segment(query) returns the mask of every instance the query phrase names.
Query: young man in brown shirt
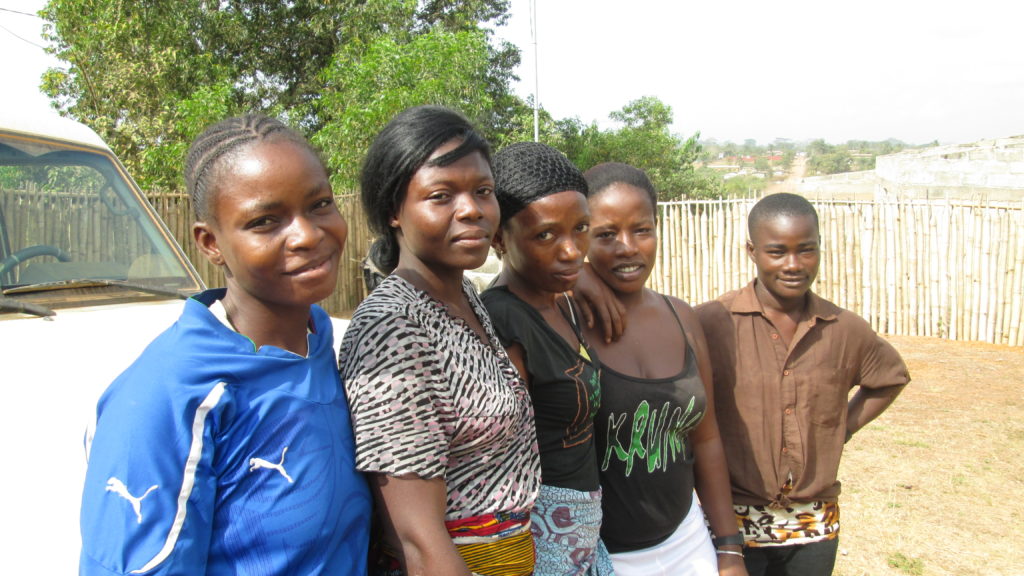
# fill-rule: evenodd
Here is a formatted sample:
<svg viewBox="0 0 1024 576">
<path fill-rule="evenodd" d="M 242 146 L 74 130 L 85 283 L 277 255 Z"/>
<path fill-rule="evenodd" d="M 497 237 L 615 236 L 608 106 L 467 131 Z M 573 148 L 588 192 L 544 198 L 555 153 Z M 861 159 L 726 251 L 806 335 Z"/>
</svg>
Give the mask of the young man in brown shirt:
<svg viewBox="0 0 1024 576">
<path fill-rule="evenodd" d="M 911 378 L 899 354 L 860 317 L 821 298 L 809 290 L 821 262 L 817 213 L 807 200 L 794 194 L 773 194 L 761 199 L 749 213 L 747 253 L 757 268 L 757 278 L 743 288 L 696 307 L 708 342 L 712 360 L 716 411 L 728 464 L 736 514 L 745 542 L 745 562 L 750 576 L 777 575 L 831 575 L 838 545 L 840 484 L 837 474 L 844 443 L 891 404 Z"/>
</svg>

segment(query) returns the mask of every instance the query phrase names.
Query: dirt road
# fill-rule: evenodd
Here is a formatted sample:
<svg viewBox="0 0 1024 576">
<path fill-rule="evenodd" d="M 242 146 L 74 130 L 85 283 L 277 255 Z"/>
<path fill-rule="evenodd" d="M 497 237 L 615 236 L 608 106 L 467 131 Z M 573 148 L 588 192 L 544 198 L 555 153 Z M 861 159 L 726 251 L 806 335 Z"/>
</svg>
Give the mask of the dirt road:
<svg viewBox="0 0 1024 576">
<path fill-rule="evenodd" d="M 802 181 L 806 172 L 806 156 L 796 156 L 787 177 L 783 181 L 769 183 L 764 192 L 766 194 L 782 192 L 795 192 L 798 184 Z"/>
</svg>

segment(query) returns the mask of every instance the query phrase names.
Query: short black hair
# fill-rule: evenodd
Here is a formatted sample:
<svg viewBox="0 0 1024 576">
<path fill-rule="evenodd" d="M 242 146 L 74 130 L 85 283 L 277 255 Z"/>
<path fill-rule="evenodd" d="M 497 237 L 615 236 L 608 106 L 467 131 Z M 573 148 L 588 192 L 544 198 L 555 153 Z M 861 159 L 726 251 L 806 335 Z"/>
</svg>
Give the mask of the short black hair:
<svg viewBox="0 0 1024 576">
<path fill-rule="evenodd" d="M 249 114 L 225 119 L 206 128 L 192 143 L 187 153 L 184 174 L 185 181 L 195 217 L 198 221 L 204 221 L 214 215 L 210 213 L 212 194 L 216 193 L 218 176 L 223 164 L 244 148 L 254 143 L 281 140 L 292 142 L 312 153 L 323 166 L 323 162 L 318 152 L 303 135 L 274 118 L 257 114 Z"/>
<path fill-rule="evenodd" d="M 549 195 L 565 191 L 576 191 L 588 197 L 588 184 L 579 170 L 567 157 L 555 148 L 539 142 L 522 142 L 508 145 L 494 155 L 493 170 L 495 182 L 495 195 L 499 203 L 501 214 L 501 224 L 505 223 L 517 213 L 533 202 Z"/>
<path fill-rule="evenodd" d="M 585 172 L 584 176 L 590 188 L 591 198 L 599 195 L 612 185 L 619 183 L 631 185 L 646 192 L 651 202 L 652 211 L 656 213 L 658 204 L 658 198 L 656 190 L 649 178 L 643 170 L 627 164 L 618 162 L 609 162 L 596 165 Z"/>
<path fill-rule="evenodd" d="M 378 269 L 386 274 L 392 272 L 397 265 L 399 253 L 395 230 L 389 224 L 404 200 L 411 180 L 422 165 L 446 166 L 477 151 L 490 163 L 490 147 L 487 141 L 462 114 L 441 106 L 425 105 L 407 109 L 395 116 L 375 138 L 368 151 L 362 167 L 360 186 L 360 197 L 371 230 L 377 237 L 370 256 Z M 444 144 L 455 139 L 461 141 L 457 148 L 428 162 L 429 157 Z"/>
<path fill-rule="evenodd" d="M 811 203 L 805 198 L 799 195 L 790 193 L 776 193 L 765 196 L 754 205 L 748 215 L 748 235 L 751 240 L 754 235 L 754 229 L 763 222 L 782 216 L 790 217 L 807 216 L 812 218 L 815 228 L 818 229 L 819 223 L 817 212 Z"/>
</svg>

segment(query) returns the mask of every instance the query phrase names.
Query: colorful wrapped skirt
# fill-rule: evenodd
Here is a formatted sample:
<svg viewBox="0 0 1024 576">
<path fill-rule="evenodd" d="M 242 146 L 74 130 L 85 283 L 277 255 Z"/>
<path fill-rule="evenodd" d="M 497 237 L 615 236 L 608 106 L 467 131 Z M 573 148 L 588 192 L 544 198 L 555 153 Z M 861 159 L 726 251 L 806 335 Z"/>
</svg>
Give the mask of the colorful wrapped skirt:
<svg viewBox="0 0 1024 576">
<path fill-rule="evenodd" d="M 586 492 L 546 485 L 542 485 L 532 513 L 531 528 L 536 549 L 535 576 L 605 576 L 613 574 L 612 564 L 607 550 L 600 538 L 600 530 L 602 518 L 601 505 L 601 490 Z"/>
</svg>

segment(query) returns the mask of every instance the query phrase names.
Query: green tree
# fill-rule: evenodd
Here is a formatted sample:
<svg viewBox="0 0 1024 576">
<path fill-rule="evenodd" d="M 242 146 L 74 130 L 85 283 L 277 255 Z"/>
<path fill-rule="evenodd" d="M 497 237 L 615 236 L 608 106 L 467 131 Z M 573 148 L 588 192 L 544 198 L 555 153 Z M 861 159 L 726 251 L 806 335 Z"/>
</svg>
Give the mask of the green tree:
<svg viewBox="0 0 1024 576">
<path fill-rule="evenodd" d="M 511 84 L 519 78 L 514 73 L 521 60 L 520 49 L 506 41 L 498 41 L 492 34 L 493 27 L 504 26 L 508 21 L 509 0 L 424 0 L 420 5 L 417 15 L 421 31 L 431 28 L 439 28 L 447 32 L 483 31 L 488 41 L 488 64 L 483 82 L 476 88 L 483 91 L 489 105 L 474 118 L 491 142 L 501 142 L 505 135 L 516 128 L 519 116 L 529 110 L 525 102 L 511 91 Z M 490 27 L 482 28 L 480 23 L 490 23 Z"/>
<path fill-rule="evenodd" d="M 834 151 L 834 147 L 828 144 L 822 139 L 818 139 L 813 141 L 808 145 L 807 150 L 808 154 L 812 156 L 817 155 L 822 155 L 830 153 Z"/>
<path fill-rule="evenodd" d="M 852 159 L 848 152 L 844 150 L 838 150 L 836 151 L 812 156 L 808 159 L 807 166 L 808 170 L 813 173 L 826 175 L 847 172 L 852 169 Z"/>
<path fill-rule="evenodd" d="M 143 156 L 153 144 L 173 134 L 176 124 L 172 102 L 186 99 L 196 87 L 218 80 L 223 74 L 208 53 L 203 53 L 192 39 L 187 26 L 174 26 L 174 22 L 194 20 L 198 17 L 198 3 L 154 2 L 139 3 L 77 2 L 70 0 L 51 0 L 42 13 L 51 23 L 47 28 L 53 54 L 70 64 L 66 70 L 51 69 L 44 76 L 43 89 L 65 113 L 90 125 L 113 146 L 138 179 L 147 182 L 146 174 L 142 168 Z"/>
<path fill-rule="evenodd" d="M 624 162 L 645 170 L 663 199 L 716 196 L 717 192 L 706 177 L 695 172 L 694 165 L 701 151 L 698 132 L 684 141 L 670 132 L 673 119 L 672 108 L 656 98 L 648 96 L 630 102 L 620 110 L 612 112 L 609 117 L 621 125 L 615 129 L 601 130 L 594 124 L 585 125 L 577 119 L 556 122 L 557 134 L 553 134 L 547 142 L 560 149 L 579 167 L 585 170 L 600 162 L 615 161 Z"/>
<path fill-rule="evenodd" d="M 735 198 L 747 198 L 756 197 L 767 185 L 767 179 L 747 175 L 743 176 L 736 176 L 723 181 L 722 190 L 724 196 Z"/>
<path fill-rule="evenodd" d="M 470 55 L 453 64 L 474 81 L 485 105 L 469 111 L 490 134 L 504 126 L 520 105 L 508 88 L 520 56 L 513 45 L 486 42 L 489 34 L 483 23 L 501 24 L 506 16 L 508 0 L 340 0 L 329 2 L 310 0 L 222 0 L 147 0 L 139 3 L 116 0 L 50 0 L 43 12 L 50 49 L 68 67 L 47 71 L 42 87 L 63 113 L 89 124 L 112 145 L 146 189 L 178 189 L 182 151 L 199 130 L 211 120 L 242 112 L 262 112 L 282 117 L 311 137 L 349 114 L 347 108 L 329 109 L 319 100 L 331 81 L 340 77 L 359 78 L 373 88 L 377 81 L 357 70 L 338 72 L 338 61 L 364 69 L 377 67 L 394 86 L 410 68 L 419 70 L 428 84 L 435 73 L 450 80 L 446 60 L 436 60 L 431 68 L 404 60 L 419 58 L 414 50 L 433 50 L 434 56 L 451 56 L 451 42 L 468 48 Z M 426 88 L 402 101 L 432 102 Z M 380 58 L 388 55 L 401 60 L 392 72 Z M 365 142 L 340 140 L 330 144 L 351 149 Z M 346 92 L 367 92 L 365 87 L 345 87 Z M 471 60 L 479 68 L 468 73 L 465 63 Z M 333 136 L 346 133 L 333 128 Z"/>
<path fill-rule="evenodd" d="M 785 170 L 789 171 L 792 167 L 796 154 L 793 149 L 787 149 L 782 153 L 781 167 Z"/>
<path fill-rule="evenodd" d="M 318 107 L 325 126 L 314 135 L 314 142 L 324 151 L 328 166 L 334 172 L 333 183 L 338 190 L 354 190 L 358 180 L 359 164 L 373 137 L 393 115 L 410 106 L 427 103 L 440 104 L 459 110 L 472 119 L 478 120 L 489 112 L 492 102 L 486 93 L 481 94 L 477 89 L 485 83 L 489 56 L 487 40 L 480 31 L 446 32 L 439 29 L 414 36 L 409 42 L 399 42 L 384 36 L 376 38 L 367 46 L 345 46 L 323 74 L 323 87 Z"/>
</svg>

